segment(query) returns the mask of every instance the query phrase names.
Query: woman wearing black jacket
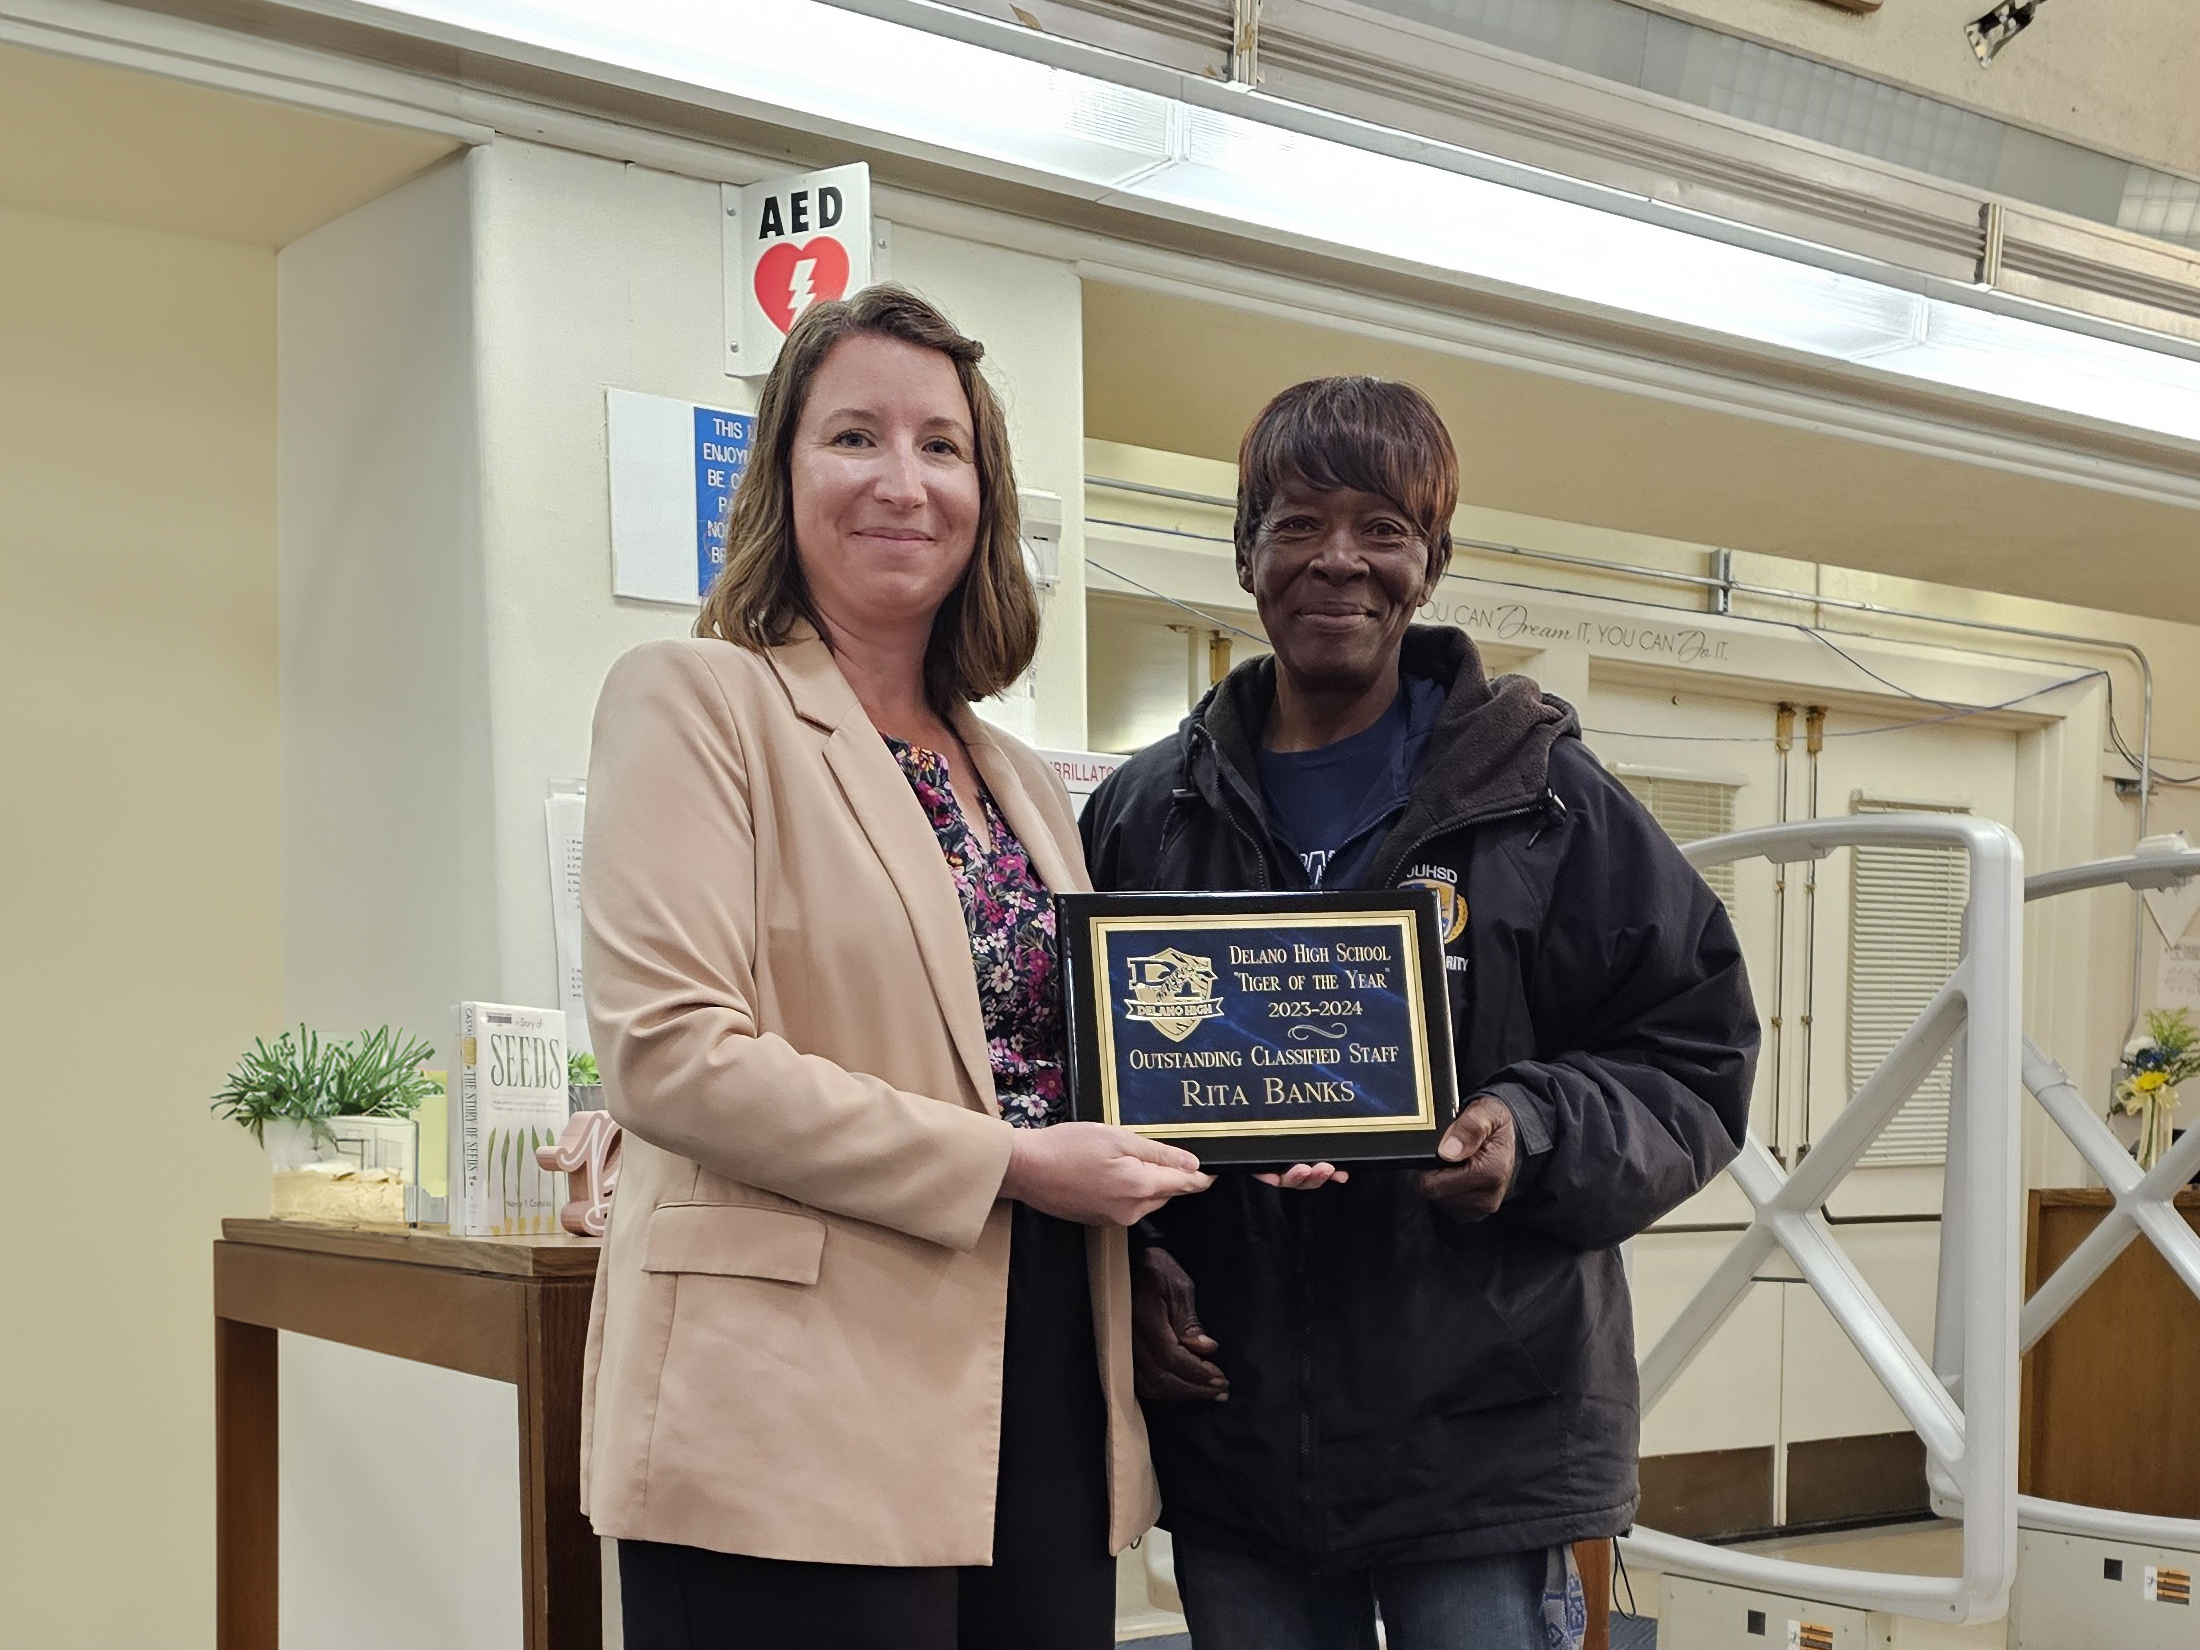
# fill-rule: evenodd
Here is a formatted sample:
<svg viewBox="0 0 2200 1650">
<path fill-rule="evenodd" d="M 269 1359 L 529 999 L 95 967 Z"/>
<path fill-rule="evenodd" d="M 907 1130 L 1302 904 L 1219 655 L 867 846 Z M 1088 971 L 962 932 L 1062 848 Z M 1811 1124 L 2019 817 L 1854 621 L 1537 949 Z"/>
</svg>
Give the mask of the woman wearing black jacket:
<svg viewBox="0 0 2200 1650">
<path fill-rule="evenodd" d="M 1580 1609 L 1567 1569 L 1568 1543 L 1622 1533 L 1637 1507 L 1638 1401 L 1629 1293 L 1617 1245 L 1699 1190 L 1734 1154 L 1743 1135 L 1759 1028 L 1727 914 L 1658 826 L 1582 746 L 1571 709 L 1518 676 L 1490 681 L 1463 633 L 1410 623 L 1449 561 L 1458 469 L 1448 434 L 1419 391 L 1367 378 L 1296 385 L 1269 404 L 1242 444 L 1236 538 L 1238 568 L 1276 651 L 1220 683 L 1176 733 L 1125 763 L 1093 796 L 1081 821 L 1095 886 L 1119 890 L 1430 886 L 1438 892 L 1462 1107 L 1431 1171 L 1295 1169 L 1281 1188 L 1238 1174 L 1154 1217 L 1135 1265 L 1140 1382 L 1185 1604 L 1197 1650 L 1329 1650 L 1370 1645 L 1378 1606 L 1393 1650 L 1542 1650 Z"/>
</svg>

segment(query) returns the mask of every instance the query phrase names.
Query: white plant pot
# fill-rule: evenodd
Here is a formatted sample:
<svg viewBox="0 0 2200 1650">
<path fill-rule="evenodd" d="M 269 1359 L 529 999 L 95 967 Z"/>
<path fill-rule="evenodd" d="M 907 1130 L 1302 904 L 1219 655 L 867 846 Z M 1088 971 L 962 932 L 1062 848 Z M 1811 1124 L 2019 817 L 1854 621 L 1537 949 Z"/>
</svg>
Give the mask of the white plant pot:
<svg viewBox="0 0 2200 1650">
<path fill-rule="evenodd" d="M 263 1125 L 262 1140 L 268 1154 L 271 1171 L 280 1174 L 302 1169 L 328 1156 L 325 1142 L 317 1141 L 314 1127 L 309 1123 L 292 1120 L 270 1120 Z"/>
<path fill-rule="evenodd" d="M 402 1226 L 405 1221 L 405 1185 L 412 1172 L 414 1128 L 411 1120 L 333 1118 L 320 1128 L 297 1121 L 269 1122 L 262 1129 L 271 1169 L 270 1213 L 274 1218 L 347 1226 Z"/>
</svg>

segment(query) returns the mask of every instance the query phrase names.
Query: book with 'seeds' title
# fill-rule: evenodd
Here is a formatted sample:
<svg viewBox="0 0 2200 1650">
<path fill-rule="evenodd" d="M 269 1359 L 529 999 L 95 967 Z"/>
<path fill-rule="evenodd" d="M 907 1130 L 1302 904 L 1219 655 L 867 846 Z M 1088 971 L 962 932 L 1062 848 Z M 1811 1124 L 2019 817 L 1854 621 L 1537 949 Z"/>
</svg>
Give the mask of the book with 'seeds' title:
<svg viewBox="0 0 2200 1650">
<path fill-rule="evenodd" d="M 559 1010 L 468 1001 L 453 1008 L 456 1041 L 450 1114 L 450 1230 L 455 1236 L 508 1235 L 554 1232 L 563 1191 L 559 1175 L 539 1167 L 537 1149 L 555 1143 L 569 1115 L 565 1015 Z"/>
</svg>

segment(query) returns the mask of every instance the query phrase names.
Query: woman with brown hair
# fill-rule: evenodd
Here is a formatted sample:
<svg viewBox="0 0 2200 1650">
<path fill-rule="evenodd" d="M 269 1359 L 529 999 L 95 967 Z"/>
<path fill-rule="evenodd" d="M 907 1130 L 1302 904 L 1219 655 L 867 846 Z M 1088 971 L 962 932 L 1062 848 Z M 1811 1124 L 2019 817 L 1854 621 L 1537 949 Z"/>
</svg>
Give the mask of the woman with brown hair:
<svg viewBox="0 0 2200 1650">
<path fill-rule="evenodd" d="M 982 348 L 913 294 L 879 287 L 802 315 L 761 395 L 754 453 L 730 515 L 727 558 L 692 638 L 635 648 L 609 674 L 595 719 L 583 885 L 587 1002 L 609 1107 L 631 1136 L 592 1311 L 584 1407 L 583 1499 L 599 1533 L 618 1538 L 629 1650 L 741 1645 L 1101 1647 L 1112 1642 L 1113 1554 L 1151 1524 L 1155 1498 L 1130 1374 L 1125 1226 L 1206 1180 L 1191 1154 L 1111 1128 L 1061 1121 L 1063 1047 L 1049 890 L 1087 887 L 1067 798 L 1043 762 L 969 712 L 1027 668 L 1038 635 L 1002 411 L 977 366 Z"/>
</svg>

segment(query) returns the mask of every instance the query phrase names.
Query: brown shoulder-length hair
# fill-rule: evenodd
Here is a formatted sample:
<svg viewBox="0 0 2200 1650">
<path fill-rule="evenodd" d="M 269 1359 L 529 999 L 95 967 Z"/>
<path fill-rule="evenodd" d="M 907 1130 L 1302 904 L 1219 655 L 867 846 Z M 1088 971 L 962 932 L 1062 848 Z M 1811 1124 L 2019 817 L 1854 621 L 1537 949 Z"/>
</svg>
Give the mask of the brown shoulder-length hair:
<svg viewBox="0 0 2200 1650">
<path fill-rule="evenodd" d="M 1323 492 L 1347 487 L 1386 498 L 1409 519 L 1428 548 L 1430 584 L 1447 569 L 1453 553 L 1451 522 L 1458 503 L 1459 467 L 1453 441 L 1431 401 L 1411 384 L 1365 376 L 1340 376 L 1304 381 L 1281 392 L 1259 414 L 1241 441 L 1234 539 L 1238 566 L 1243 571 L 1279 486 L 1294 477 Z"/>
<path fill-rule="evenodd" d="M 981 498 L 974 552 L 967 571 L 936 613 L 924 662 L 926 699 L 943 718 L 958 704 L 992 696 L 1016 682 L 1034 657 L 1040 627 L 1037 600 L 1021 551 L 1019 506 L 1003 409 L 979 367 L 984 346 L 959 331 L 934 305 L 901 287 L 881 284 L 842 300 L 812 304 L 791 328 L 761 394 L 750 459 L 729 510 L 725 565 L 708 590 L 694 633 L 760 650 L 786 642 L 798 621 L 807 621 L 830 646 L 830 637 L 807 587 L 794 540 L 790 454 L 815 375 L 837 345 L 857 335 L 881 336 L 937 351 L 953 363 L 970 409 Z"/>
</svg>

